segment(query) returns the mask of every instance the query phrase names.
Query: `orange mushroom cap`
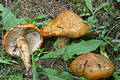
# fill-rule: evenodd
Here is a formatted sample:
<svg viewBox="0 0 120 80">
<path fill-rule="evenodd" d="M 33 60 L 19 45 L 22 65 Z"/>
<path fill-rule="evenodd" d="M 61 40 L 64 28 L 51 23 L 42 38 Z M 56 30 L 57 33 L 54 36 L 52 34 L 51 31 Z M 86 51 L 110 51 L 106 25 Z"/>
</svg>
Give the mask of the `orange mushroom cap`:
<svg viewBox="0 0 120 80">
<path fill-rule="evenodd" d="M 43 35 L 46 36 L 65 36 L 73 38 L 77 38 L 82 36 L 86 34 L 87 33 L 89 29 L 87 25 L 84 23 L 83 22 L 84 20 L 79 16 L 73 12 L 68 10 L 66 10 L 62 12 L 55 18 L 57 19 L 55 19 L 47 24 L 47 25 L 43 27 Z"/>
<path fill-rule="evenodd" d="M 17 42 L 16 41 L 18 37 L 24 36 L 26 40 L 28 45 L 29 45 L 32 50 L 32 52 L 36 51 L 38 47 L 39 48 L 40 48 L 43 42 L 43 38 L 41 30 L 34 25 L 32 24 L 19 24 L 21 25 L 17 25 L 19 26 L 15 28 L 11 28 L 10 30 L 6 31 L 8 32 L 4 35 L 3 40 L 3 44 L 5 48 L 5 50 L 9 55 L 14 56 L 19 56 L 20 53 L 18 47 L 17 46 Z"/>
<path fill-rule="evenodd" d="M 105 57 L 98 54 L 92 53 L 86 53 L 88 54 L 84 54 L 77 57 L 71 64 L 70 68 L 71 72 L 75 73 L 76 75 L 81 76 L 83 75 L 90 80 L 96 80 L 109 77 L 113 72 L 114 70 L 114 66 L 112 61 Z"/>
</svg>

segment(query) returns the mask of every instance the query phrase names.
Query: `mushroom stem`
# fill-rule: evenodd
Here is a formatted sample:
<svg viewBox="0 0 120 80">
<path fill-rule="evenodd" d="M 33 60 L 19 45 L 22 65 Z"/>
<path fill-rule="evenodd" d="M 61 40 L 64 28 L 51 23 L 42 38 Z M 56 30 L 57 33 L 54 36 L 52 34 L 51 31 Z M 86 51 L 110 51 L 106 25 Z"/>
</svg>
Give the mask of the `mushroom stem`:
<svg viewBox="0 0 120 80">
<path fill-rule="evenodd" d="M 31 59 L 30 55 L 30 51 L 27 43 L 24 37 L 19 37 L 17 40 L 17 46 L 20 52 L 20 58 L 22 59 L 27 70 L 28 71 L 30 69 L 31 65 L 30 59 Z"/>
<path fill-rule="evenodd" d="M 57 40 L 58 40 L 58 47 L 60 48 L 64 46 L 69 44 L 70 38 L 65 36 L 59 36 Z"/>
</svg>

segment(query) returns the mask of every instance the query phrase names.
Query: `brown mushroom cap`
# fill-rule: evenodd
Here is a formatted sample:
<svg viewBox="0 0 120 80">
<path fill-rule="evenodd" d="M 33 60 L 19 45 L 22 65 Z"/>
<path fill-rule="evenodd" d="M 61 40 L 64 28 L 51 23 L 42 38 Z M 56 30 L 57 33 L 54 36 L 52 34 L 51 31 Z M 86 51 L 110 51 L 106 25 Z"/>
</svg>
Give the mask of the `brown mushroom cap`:
<svg viewBox="0 0 120 80">
<path fill-rule="evenodd" d="M 30 46 L 30 47 L 32 50 L 32 52 L 36 51 L 38 47 L 39 48 L 40 48 L 43 42 L 43 39 L 42 34 L 39 28 L 38 28 L 32 24 L 20 24 L 22 25 L 17 25 L 19 26 L 15 28 L 11 28 L 4 36 L 3 40 L 3 44 L 5 48 L 5 51 L 12 56 L 19 56 L 20 54 L 19 50 L 17 46 L 17 41 L 16 43 L 17 38 L 24 36 L 27 42 L 28 46 Z"/>
<path fill-rule="evenodd" d="M 46 25 L 44 26 L 42 31 L 44 36 L 58 36 L 58 47 L 63 47 L 64 45 L 68 45 L 69 43 L 70 38 L 78 38 L 84 35 L 88 32 L 89 28 L 88 27 L 85 23 L 83 23 L 84 20 L 79 16 L 73 12 L 68 10 L 64 10 L 66 11 L 62 11 L 54 20 L 50 22 Z"/>
<path fill-rule="evenodd" d="M 76 75 L 81 76 L 83 75 L 90 80 L 95 80 L 103 78 L 107 78 L 108 77 L 112 74 L 114 70 L 114 66 L 112 62 L 113 61 L 111 61 L 107 58 L 98 54 L 92 53 L 86 53 L 88 54 L 84 54 L 77 57 L 72 63 L 70 67 L 71 72 L 75 73 Z"/>
<path fill-rule="evenodd" d="M 73 12 L 68 10 L 66 10 L 62 12 L 56 17 L 56 19 L 52 21 L 45 26 L 43 28 L 43 35 L 46 36 L 65 36 L 73 38 L 77 38 L 84 35 L 88 32 L 89 29 L 85 23 L 83 23 L 84 20 L 79 16 Z"/>
</svg>

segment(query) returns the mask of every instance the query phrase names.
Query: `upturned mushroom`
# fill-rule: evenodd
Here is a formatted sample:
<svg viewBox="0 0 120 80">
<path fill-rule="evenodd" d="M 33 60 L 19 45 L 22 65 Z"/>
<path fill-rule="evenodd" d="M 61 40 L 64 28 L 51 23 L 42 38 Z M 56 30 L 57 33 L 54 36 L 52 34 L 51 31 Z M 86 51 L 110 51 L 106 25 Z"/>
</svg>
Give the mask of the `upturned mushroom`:
<svg viewBox="0 0 120 80">
<path fill-rule="evenodd" d="M 58 40 L 59 44 L 58 45 L 59 47 L 63 47 L 63 46 L 68 44 L 69 43 L 69 39 L 72 38 L 78 38 L 82 36 L 86 35 L 86 33 L 87 33 L 89 29 L 87 25 L 84 23 L 83 22 L 84 20 L 79 16 L 73 12 L 68 10 L 64 10 L 66 11 L 62 11 L 54 20 L 50 22 L 46 25 L 44 26 L 42 32 L 43 32 L 43 36 L 58 36 Z"/>
<path fill-rule="evenodd" d="M 29 69 L 31 66 L 31 59 L 30 55 L 38 49 L 36 48 L 40 48 L 43 42 L 43 38 L 42 35 L 41 30 L 32 24 L 20 24 L 22 25 L 18 25 L 18 27 L 14 28 L 12 28 L 9 30 L 7 32 L 4 36 L 3 40 L 3 44 L 5 48 L 5 51 L 10 55 L 16 57 L 20 57 L 22 59 L 27 70 L 29 70 Z"/>
<path fill-rule="evenodd" d="M 109 77 L 113 72 L 114 70 L 114 66 L 112 61 L 105 57 L 98 54 L 92 53 L 86 53 L 88 54 L 84 54 L 79 56 L 71 63 L 70 68 L 71 72 L 72 72 L 79 76 L 84 76 L 90 80 L 96 80 Z"/>
</svg>

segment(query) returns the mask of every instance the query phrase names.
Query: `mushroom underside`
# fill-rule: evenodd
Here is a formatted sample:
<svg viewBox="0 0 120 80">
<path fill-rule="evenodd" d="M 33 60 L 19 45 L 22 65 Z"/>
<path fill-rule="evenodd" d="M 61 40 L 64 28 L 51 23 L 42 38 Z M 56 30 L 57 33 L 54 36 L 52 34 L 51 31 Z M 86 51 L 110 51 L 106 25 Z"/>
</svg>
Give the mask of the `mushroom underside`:
<svg viewBox="0 0 120 80">
<path fill-rule="evenodd" d="M 6 49 L 9 54 L 14 56 L 16 57 L 20 57 L 22 59 L 27 70 L 29 70 L 30 66 L 31 68 L 30 55 L 38 49 L 36 48 L 39 48 L 42 42 L 42 39 L 40 33 L 35 30 L 31 28 L 24 28 L 16 27 L 18 28 L 11 29 L 9 33 L 5 39 L 5 41 L 6 45 L 5 45 L 7 49 Z"/>
<path fill-rule="evenodd" d="M 9 53 L 15 56 L 20 56 L 20 54 L 19 49 L 18 49 L 16 40 L 20 37 L 24 37 L 29 47 L 31 48 L 32 52 L 33 52 L 38 48 L 40 47 L 40 44 L 42 40 L 41 41 L 41 37 L 40 34 L 33 29 L 28 29 L 20 28 L 16 28 L 12 30 L 11 31 L 8 36 L 7 36 L 5 40 L 6 42 L 7 49 Z"/>
</svg>

